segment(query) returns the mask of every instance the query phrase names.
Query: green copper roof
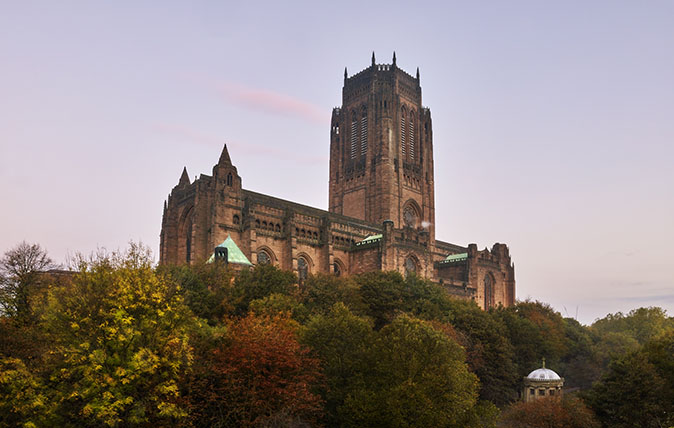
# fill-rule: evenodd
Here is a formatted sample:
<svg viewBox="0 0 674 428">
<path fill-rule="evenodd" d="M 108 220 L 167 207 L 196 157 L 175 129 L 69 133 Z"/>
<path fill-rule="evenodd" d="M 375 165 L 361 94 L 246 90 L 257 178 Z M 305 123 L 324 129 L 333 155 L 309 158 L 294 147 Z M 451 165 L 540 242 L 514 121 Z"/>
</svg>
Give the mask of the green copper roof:
<svg viewBox="0 0 674 428">
<path fill-rule="evenodd" d="M 360 243 L 365 243 L 377 240 L 382 238 L 383 235 L 381 234 L 377 234 L 375 235 L 371 235 L 365 238 L 364 240 L 360 241 Z"/>
<path fill-rule="evenodd" d="M 444 261 L 448 262 L 455 261 L 459 261 L 464 260 L 468 258 L 468 253 L 459 253 L 457 254 L 452 254 L 447 256 L 444 260 Z"/>
<path fill-rule="evenodd" d="M 217 247 L 222 247 L 227 248 L 228 263 L 232 263 L 237 264 L 248 266 L 253 266 L 252 264 L 236 244 L 232 238 L 228 235 L 227 239 Z M 215 254 L 213 253 L 207 262 L 210 263 L 215 260 Z"/>
</svg>

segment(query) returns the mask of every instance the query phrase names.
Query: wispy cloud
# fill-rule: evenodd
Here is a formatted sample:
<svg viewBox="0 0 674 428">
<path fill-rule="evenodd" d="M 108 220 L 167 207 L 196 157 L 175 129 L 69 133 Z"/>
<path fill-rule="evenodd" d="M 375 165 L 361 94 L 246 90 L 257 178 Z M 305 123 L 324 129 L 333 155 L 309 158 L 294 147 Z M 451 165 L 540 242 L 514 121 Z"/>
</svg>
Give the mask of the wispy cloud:
<svg viewBox="0 0 674 428">
<path fill-rule="evenodd" d="M 239 84 L 226 82 L 221 82 L 216 84 L 216 89 L 227 101 L 255 110 L 278 115 L 295 117 L 313 123 L 323 125 L 329 122 L 329 112 L 306 101 L 284 94 L 265 89 L 247 87 Z"/>
</svg>

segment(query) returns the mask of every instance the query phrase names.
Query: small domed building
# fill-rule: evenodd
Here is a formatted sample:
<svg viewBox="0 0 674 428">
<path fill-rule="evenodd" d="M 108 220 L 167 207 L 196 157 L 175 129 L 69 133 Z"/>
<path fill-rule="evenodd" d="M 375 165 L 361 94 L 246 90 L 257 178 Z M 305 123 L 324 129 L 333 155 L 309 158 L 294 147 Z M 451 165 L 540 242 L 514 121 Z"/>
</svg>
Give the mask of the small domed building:
<svg viewBox="0 0 674 428">
<path fill-rule="evenodd" d="M 542 359 L 542 367 L 532 371 L 529 375 L 524 378 L 524 384 L 522 396 L 524 402 L 529 402 L 541 398 L 549 396 L 561 396 L 564 379 L 552 370 L 545 367 L 545 358 Z"/>
</svg>

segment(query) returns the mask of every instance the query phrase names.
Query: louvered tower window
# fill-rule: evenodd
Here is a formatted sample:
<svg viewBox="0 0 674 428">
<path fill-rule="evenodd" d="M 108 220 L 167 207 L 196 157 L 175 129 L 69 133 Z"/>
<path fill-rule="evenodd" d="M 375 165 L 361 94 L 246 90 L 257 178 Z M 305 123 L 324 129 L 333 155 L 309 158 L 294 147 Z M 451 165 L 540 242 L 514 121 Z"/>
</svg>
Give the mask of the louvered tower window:
<svg viewBox="0 0 674 428">
<path fill-rule="evenodd" d="M 414 161 L 415 157 L 415 123 L 413 111 L 410 116 L 409 125 L 409 148 L 410 160 Z"/>
<path fill-rule="evenodd" d="M 402 157 L 404 158 L 406 154 L 406 145 L 405 138 L 406 124 L 405 126 L 406 118 L 406 113 L 404 109 L 402 111 L 401 118 L 401 122 L 400 141 L 402 153 Z"/>
<path fill-rule="evenodd" d="M 357 152 L 357 145 L 358 141 L 357 130 L 358 124 L 357 119 L 355 113 L 353 113 L 352 116 L 351 128 L 350 149 L 350 158 L 355 159 Z"/>
<path fill-rule="evenodd" d="M 368 112 L 364 111 L 361 118 L 360 129 L 360 141 L 361 147 L 360 152 L 361 156 L 365 156 L 367 152 L 367 140 L 368 128 L 367 113 Z"/>
</svg>

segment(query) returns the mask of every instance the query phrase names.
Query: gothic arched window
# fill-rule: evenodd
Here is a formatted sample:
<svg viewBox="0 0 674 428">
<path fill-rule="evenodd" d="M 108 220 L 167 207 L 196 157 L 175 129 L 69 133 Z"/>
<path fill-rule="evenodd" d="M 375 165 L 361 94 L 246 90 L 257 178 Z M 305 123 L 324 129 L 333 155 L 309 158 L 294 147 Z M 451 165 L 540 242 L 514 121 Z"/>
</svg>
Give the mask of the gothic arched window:
<svg viewBox="0 0 674 428">
<path fill-rule="evenodd" d="M 357 152 L 358 137 L 357 133 L 358 129 L 358 123 L 356 113 L 352 112 L 351 132 L 350 141 L 350 158 L 355 160 Z"/>
<path fill-rule="evenodd" d="M 405 158 L 406 154 L 406 111 L 404 107 L 403 107 L 401 111 L 400 132 L 400 138 L 401 150 L 403 159 Z"/>
<path fill-rule="evenodd" d="M 297 260 L 298 273 L 299 281 L 302 282 L 307 278 L 309 271 L 309 265 L 307 261 L 304 257 L 300 256 Z"/>
<path fill-rule="evenodd" d="M 368 127 L 367 109 L 363 108 L 361 116 L 360 129 L 360 155 L 364 157 L 367 152 Z"/>
<path fill-rule="evenodd" d="M 494 305 L 494 300 L 493 279 L 489 273 L 485 275 L 484 282 L 484 310 L 488 309 Z"/>
<path fill-rule="evenodd" d="M 414 111 L 411 111 L 409 121 L 409 157 L 411 161 L 414 161 L 416 154 L 416 147 L 415 134 L 415 125 Z"/>
<path fill-rule="evenodd" d="M 233 183 L 233 177 L 232 173 L 228 173 L 226 180 L 226 184 L 231 187 Z"/>
<path fill-rule="evenodd" d="M 416 262 L 413 257 L 409 256 L 405 261 L 405 270 L 406 276 L 417 273 L 417 266 Z"/>
</svg>

